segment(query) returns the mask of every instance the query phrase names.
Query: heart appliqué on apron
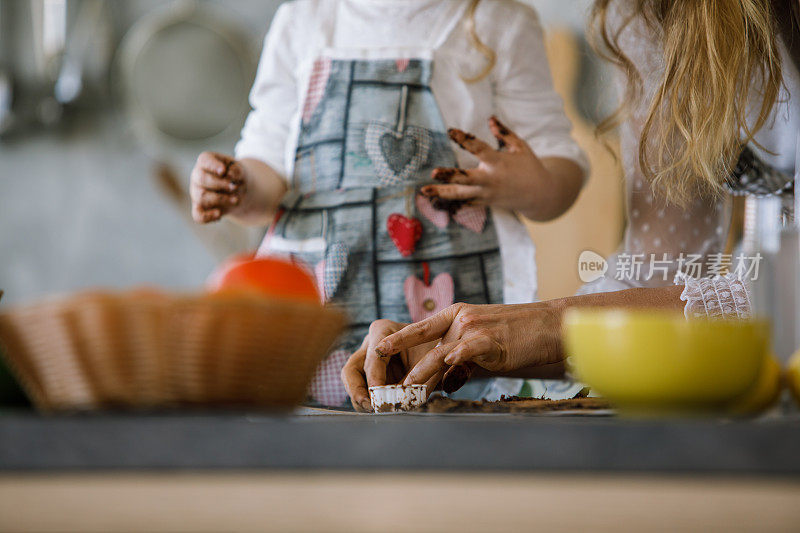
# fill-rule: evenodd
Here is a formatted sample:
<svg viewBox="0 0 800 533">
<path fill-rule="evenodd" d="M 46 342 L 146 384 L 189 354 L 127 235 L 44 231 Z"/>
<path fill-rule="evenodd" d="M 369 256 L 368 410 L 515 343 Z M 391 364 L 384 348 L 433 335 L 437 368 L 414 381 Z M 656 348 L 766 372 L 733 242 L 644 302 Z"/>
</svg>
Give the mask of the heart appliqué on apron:
<svg viewBox="0 0 800 533">
<path fill-rule="evenodd" d="M 344 350 L 338 350 L 333 352 L 318 366 L 316 370 L 308 391 L 309 396 L 315 401 L 320 404 L 328 406 L 340 406 L 346 401 L 348 395 L 340 376 L 343 367 L 349 358 L 350 354 Z"/>
<path fill-rule="evenodd" d="M 451 275 L 447 273 L 441 273 L 435 277 L 428 286 L 416 276 L 409 276 L 404 283 L 404 292 L 409 312 L 413 321 L 417 322 L 433 315 L 453 304 L 454 298 L 454 281 Z"/>
<path fill-rule="evenodd" d="M 423 195 L 416 195 L 415 202 L 418 211 L 435 226 L 441 229 L 445 228 L 449 225 L 450 217 L 446 210 L 437 210 L 433 205 L 429 198 Z"/>
<path fill-rule="evenodd" d="M 315 273 L 320 290 L 325 301 L 330 300 L 334 296 L 347 269 L 349 249 L 347 245 L 340 242 L 329 245 L 324 259 L 318 263 L 315 269 Z"/>
<path fill-rule="evenodd" d="M 470 206 L 468 205 L 463 207 L 453 215 L 453 219 L 462 226 L 478 234 L 482 233 L 487 219 L 487 212 L 485 207 L 479 206 Z"/>
<path fill-rule="evenodd" d="M 387 230 L 388 234 L 402 256 L 406 257 L 411 255 L 416 248 L 416 244 L 422 236 L 423 228 L 421 222 L 415 218 L 410 218 L 398 213 L 394 213 L 389 216 L 387 220 Z"/>
<path fill-rule="evenodd" d="M 330 75 L 332 62 L 330 58 L 320 58 L 315 61 L 312 70 L 309 80 L 309 84 L 303 108 L 302 119 L 304 123 L 308 123 L 322 100 L 325 92 Z"/>
<path fill-rule="evenodd" d="M 383 186 L 399 185 L 409 181 L 412 177 L 427 161 L 432 143 L 431 133 L 427 129 L 414 126 L 407 126 L 401 134 L 385 124 L 377 122 L 371 122 L 368 126 L 365 133 L 365 147 Z"/>
<path fill-rule="evenodd" d="M 458 210 L 453 217 L 456 222 L 472 232 L 479 234 L 483 232 L 487 218 L 486 207 L 465 205 Z M 422 195 L 417 195 L 415 201 L 417 209 L 422 215 L 438 228 L 443 229 L 449 224 L 450 216 L 447 211 L 435 208 L 429 198 Z"/>
</svg>

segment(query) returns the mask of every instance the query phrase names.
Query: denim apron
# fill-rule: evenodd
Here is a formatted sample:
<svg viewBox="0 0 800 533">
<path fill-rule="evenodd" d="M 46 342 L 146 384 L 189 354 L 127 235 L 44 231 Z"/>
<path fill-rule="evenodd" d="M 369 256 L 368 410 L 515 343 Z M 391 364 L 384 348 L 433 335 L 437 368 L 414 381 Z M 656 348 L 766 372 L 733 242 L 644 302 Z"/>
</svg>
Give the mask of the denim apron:
<svg viewBox="0 0 800 533">
<path fill-rule="evenodd" d="M 410 323 L 428 317 L 455 302 L 482 304 L 503 302 L 503 271 L 497 235 L 489 208 L 465 205 L 447 210 L 437 209 L 418 190 L 431 182 L 431 171 L 437 167 L 457 167 L 457 160 L 446 131 L 446 127 L 430 85 L 434 53 L 435 48 L 399 49 L 395 52 L 328 48 L 314 61 L 302 113 L 290 190 L 283 202 L 281 212 L 259 254 L 285 253 L 306 263 L 315 273 L 327 304 L 345 309 L 351 323 L 337 346 L 319 368 L 309 393 L 318 404 L 339 405 L 348 399 L 338 376 L 345 361 L 361 344 L 372 321 L 383 318 Z M 440 31 L 442 43 L 453 27 Z"/>
</svg>

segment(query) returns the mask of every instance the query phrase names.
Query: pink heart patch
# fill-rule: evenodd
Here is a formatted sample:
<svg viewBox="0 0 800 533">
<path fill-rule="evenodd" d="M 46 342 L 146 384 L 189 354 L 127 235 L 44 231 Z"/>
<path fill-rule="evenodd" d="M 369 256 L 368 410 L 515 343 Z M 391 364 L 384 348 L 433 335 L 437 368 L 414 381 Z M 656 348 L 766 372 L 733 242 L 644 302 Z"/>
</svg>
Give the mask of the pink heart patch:
<svg viewBox="0 0 800 533">
<path fill-rule="evenodd" d="M 308 393 L 317 403 L 328 406 L 341 406 L 346 400 L 348 395 L 340 376 L 343 367 L 349 358 L 350 354 L 344 350 L 337 350 L 330 354 L 317 368 L 309 388 Z"/>
<path fill-rule="evenodd" d="M 486 208 L 479 206 L 463 206 L 452 218 L 459 224 L 473 232 L 479 234 L 483 232 L 487 218 Z"/>
<path fill-rule="evenodd" d="M 418 211 L 435 226 L 441 229 L 443 229 L 447 227 L 449 223 L 449 214 L 443 210 L 437 210 L 433 205 L 429 198 L 422 195 L 417 195 L 415 202 Z"/>
<path fill-rule="evenodd" d="M 454 282 L 452 276 L 446 272 L 436 276 L 430 285 L 426 286 L 424 282 L 415 276 L 409 276 L 404 282 L 404 292 L 407 304 L 412 320 L 416 322 L 427 318 L 453 304 L 454 298 Z"/>
<path fill-rule="evenodd" d="M 313 66 L 310 78 L 303 109 L 302 119 L 304 123 L 308 122 L 324 96 L 331 70 L 331 58 L 322 58 L 316 60 Z"/>
</svg>

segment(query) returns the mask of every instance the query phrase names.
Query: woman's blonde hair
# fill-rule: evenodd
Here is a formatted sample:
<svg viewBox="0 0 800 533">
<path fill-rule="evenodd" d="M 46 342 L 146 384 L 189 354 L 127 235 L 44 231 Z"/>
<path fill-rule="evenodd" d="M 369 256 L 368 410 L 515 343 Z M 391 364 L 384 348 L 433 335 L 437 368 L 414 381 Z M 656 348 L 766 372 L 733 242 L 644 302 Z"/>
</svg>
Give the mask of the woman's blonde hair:
<svg viewBox="0 0 800 533">
<path fill-rule="evenodd" d="M 656 190 L 662 192 L 667 200 L 684 206 L 695 194 L 718 194 L 745 144 L 765 125 L 778 98 L 782 82 L 782 68 L 775 20 L 769 0 L 621 0 L 632 2 L 634 7 L 619 25 L 608 22 L 613 0 L 596 0 L 592 11 L 594 44 L 598 51 L 624 71 L 628 84 L 622 106 L 598 127 L 602 134 L 617 126 L 643 96 L 641 75 L 619 45 L 620 34 L 636 19 L 642 17 L 647 27 L 662 44 L 664 72 L 648 108 L 640 139 L 638 159 L 642 172 Z"/>
<path fill-rule="evenodd" d="M 496 52 L 483 42 L 477 32 L 476 25 L 476 12 L 481 0 L 471 0 L 469 7 L 468 6 L 465 22 L 465 27 L 469 36 L 472 45 L 483 55 L 486 60 L 486 65 L 483 70 L 473 77 L 462 77 L 468 83 L 476 83 L 486 78 L 491 72 L 496 64 L 497 58 Z"/>
</svg>

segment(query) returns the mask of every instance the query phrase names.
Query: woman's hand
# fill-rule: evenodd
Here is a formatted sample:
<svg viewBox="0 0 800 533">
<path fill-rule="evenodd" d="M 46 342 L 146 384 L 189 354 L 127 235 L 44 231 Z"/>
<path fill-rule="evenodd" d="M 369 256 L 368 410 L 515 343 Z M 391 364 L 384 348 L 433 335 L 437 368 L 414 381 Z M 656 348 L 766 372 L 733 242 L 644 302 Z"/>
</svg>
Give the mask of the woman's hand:
<svg viewBox="0 0 800 533">
<path fill-rule="evenodd" d="M 196 222 L 205 224 L 219 220 L 243 202 L 246 191 L 245 173 L 241 164 L 231 157 L 221 154 L 210 152 L 203 152 L 198 158 L 191 174 L 190 193 L 192 201 L 192 216 Z"/>
<path fill-rule="evenodd" d="M 434 380 L 438 381 L 450 367 L 462 365 L 476 365 L 495 375 L 508 375 L 520 370 L 563 362 L 561 339 L 561 319 L 564 308 L 556 301 L 519 305 L 479 305 L 455 304 L 429 318 L 407 326 L 385 337 L 370 348 L 379 357 L 403 353 L 415 347 L 441 339 L 441 343 L 428 352 L 411 370 L 404 379 L 403 385 L 430 383 Z"/>
<path fill-rule="evenodd" d="M 372 386 L 379 386 L 400 383 L 405 377 L 410 369 L 427 354 L 434 343 L 425 343 L 398 351 L 395 357 L 385 357 L 375 350 L 375 346 L 386 337 L 403 329 L 407 324 L 384 319 L 372 322 L 370 329 L 361 346 L 350 358 L 343 368 L 341 374 L 341 378 L 351 399 L 352 406 L 358 411 L 372 412 L 368 388 Z M 438 375 L 428 380 L 429 384 L 428 390 L 432 392 L 442 375 Z"/>
<path fill-rule="evenodd" d="M 425 186 L 421 189 L 422 193 L 433 198 L 436 207 L 453 209 L 465 202 L 476 205 L 490 205 L 516 211 L 533 220 L 548 220 L 558 216 L 571 206 L 581 188 L 583 172 L 577 164 L 570 160 L 562 158 L 538 158 L 527 143 L 507 128 L 495 116 L 489 119 L 490 129 L 498 141 L 499 149 L 495 149 L 475 136 L 457 129 L 448 130 L 449 137 L 460 146 L 478 158 L 480 164 L 473 169 L 438 168 L 433 171 L 432 178 L 445 184 Z"/>
</svg>

